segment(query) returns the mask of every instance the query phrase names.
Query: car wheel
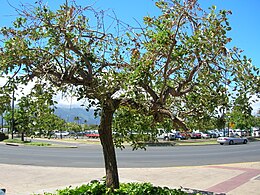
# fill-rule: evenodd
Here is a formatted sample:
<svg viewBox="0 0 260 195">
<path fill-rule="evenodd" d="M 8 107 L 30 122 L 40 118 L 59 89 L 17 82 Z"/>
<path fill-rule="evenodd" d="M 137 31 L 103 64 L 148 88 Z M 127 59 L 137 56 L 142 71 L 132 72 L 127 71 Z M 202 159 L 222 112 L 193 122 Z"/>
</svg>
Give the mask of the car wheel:
<svg viewBox="0 0 260 195">
<path fill-rule="evenodd" d="M 249 141 L 245 140 L 244 139 L 243 144 L 247 144 L 247 142 Z"/>
<path fill-rule="evenodd" d="M 233 139 L 232 141 L 231 139 L 229 142 L 229 145 L 233 145 L 234 143 Z"/>
<path fill-rule="evenodd" d="M 165 142 L 166 141 L 169 141 L 169 137 L 164 137 Z"/>
<path fill-rule="evenodd" d="M 225 143 L 220 143 L 220 145 L 223 145 Z"/>
</svg>

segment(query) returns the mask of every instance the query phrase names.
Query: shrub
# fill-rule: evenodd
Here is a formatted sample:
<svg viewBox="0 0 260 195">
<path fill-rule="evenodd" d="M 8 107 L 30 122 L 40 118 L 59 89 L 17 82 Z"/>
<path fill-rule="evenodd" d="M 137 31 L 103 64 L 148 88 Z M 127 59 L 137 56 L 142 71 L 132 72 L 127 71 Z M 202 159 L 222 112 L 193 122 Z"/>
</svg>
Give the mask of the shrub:
<svg viewBox="0 0 260 195">
<path fill-rule="evenodd" d="M 188 194 L 180 189 L 170 189 L 166 187 L 158 187 L 154 186 L 150 183 L 122 183 L 120 184 L 120 188 L 113 191 L 111 189 L 107 189 L 105 184 L 106 183 L 97 181 L 94 181 L 90 183 L 89 184 L 80 186 L 73 189 L 71 187 L 61 190 L 57 190 L 57 194 L 45 193 L 45 195 L 186 195 Z"/>
</svg>

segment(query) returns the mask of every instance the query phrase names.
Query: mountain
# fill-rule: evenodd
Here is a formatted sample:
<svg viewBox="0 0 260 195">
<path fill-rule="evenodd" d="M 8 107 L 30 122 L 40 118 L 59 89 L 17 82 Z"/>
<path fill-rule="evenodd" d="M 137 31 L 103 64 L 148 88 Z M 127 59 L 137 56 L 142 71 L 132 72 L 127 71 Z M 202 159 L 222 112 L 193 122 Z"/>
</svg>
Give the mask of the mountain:
<svg viewBox="0 0 260 195">
<path fill-rule="evenodd" d="M 76 122 L 82 124 L 86 124 L 91 125 L 93 124 L 98 125 L 100 121 L 100 119 L 99 117 L 95 118 L 93 109 L 91 109 L 88 111 L 85 110 L 87 109 L 76 107 L 72 108 L 64 107 L 57 107 L 54 112 L 54 114 L 55 114 L 66 121 L 67 122 Z M 0 128 L 1 130 L 2 122 L 2 117 L 0 114 Z M 75 121 L 74 119 L 75 117 L 79 117 L 80 120 L 79 121 Z M 7 122 L 3 121 L 4 124 Z"/>
<path fill-rule="evenodd" d="M 55 114 L 66 121 L 67 122 L 80 122 L 78 123 L 83 124 L 85 123 L 89 125 L 92 124 L 99 124 L 100 120 L 100 118 L 99 117 L 95 118 L 94 114 L 94 110 L 92 109 L 88 110 L 90 111 L 85 111 L 87 110 L 83 108 L 79 108 L 75 107 L 73 108 L 61 107 L 57 107 L 54 112 L 54 114 Z M 74 121 L 75 117 L 79 117 L 80 120 L 78 121 Z"/>
</svg>

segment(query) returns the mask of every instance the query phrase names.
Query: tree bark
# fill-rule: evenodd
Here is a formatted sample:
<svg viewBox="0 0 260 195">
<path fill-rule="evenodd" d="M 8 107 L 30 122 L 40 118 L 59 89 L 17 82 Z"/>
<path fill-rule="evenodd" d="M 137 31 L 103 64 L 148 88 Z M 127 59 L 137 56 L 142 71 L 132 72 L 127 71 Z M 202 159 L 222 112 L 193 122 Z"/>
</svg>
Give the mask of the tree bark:
<svg viewBox="0 0 260 195">
<path fill-rule="evenodd" d="M 24 131 L 22 131 L 21 134 L 21 141 L 25 142 L 23 141 L 25 141 L 24 138 Z"/>
<path fill-rule="evenodd" d="M 109 105 L 108 107 L 104 107 L 101 114 L 101 119 L 99 129 L 100 138 L 103 150 L 104 159 L 105 163 L 106 175 L 106 185 L 108 188 L 117 189 L 119 188 L 119 181 L 117 165 L 115 150 L 115 149 L 112 136 L 112 125 L 113 115 L 115 110 L 113 108 L 109 108 Z"/>
</svg>

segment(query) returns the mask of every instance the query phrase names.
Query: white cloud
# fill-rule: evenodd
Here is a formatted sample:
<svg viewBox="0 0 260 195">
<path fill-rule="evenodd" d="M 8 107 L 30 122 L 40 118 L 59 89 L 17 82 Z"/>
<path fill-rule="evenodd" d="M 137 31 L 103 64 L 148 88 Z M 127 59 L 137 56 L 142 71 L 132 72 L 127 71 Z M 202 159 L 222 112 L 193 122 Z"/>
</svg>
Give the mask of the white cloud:
<svg viewBox="0 0 260 195">
<path fill-rule="evenodd" d="M 3 77 L 0 77 L 0 87 L 4 86 L 6 83 L 7 79 Z"/>
<path fill-rule="evenodd" d="M 253 95 L 251 99 L 251 105 L 253 109 L 253 112 L 252 112 L 254 116 L 260 108 L 260 98 L 259 98 L 255 95 Z M 254 101 L 256 102 L 253 102 Z"/>
<path fill-rule="evenodd" d="M 69 96 L 65 97 L 62 93 L 58 93 L 55 97 L 54 95 L 54 100 L 59 104 L 56 106 L 71 107 L 81 107 L 81 105 L 85 102 L 83 101 L 77 101 L 77 98 L 73 96 Z M 15 95 L 15 99 L 16 99 L 15 103 L 22 97 L 29 94 L 31 90 L 35 84 L 35 82 L 33 81 L 31 82 L 30 82 L 26 85 L 18 85 L 14 95 Z M 0 77 L 0 87 L 4 86 L 6 83 L 7 82 L 7 78 L 3 77 Z"/>
<path fill-rule="evenodd" d="M 54 98 L 55 102 L 56 100 L 58 104 L 56 105 L 59 107 L 81 107 L 81 106 L 84 102 L 83 100 L 79 101 L 77 101 L 77 97 L 73 96 L 65 96 L 61 94 L 63 93 L 58 93 Z"/>
</svg>

